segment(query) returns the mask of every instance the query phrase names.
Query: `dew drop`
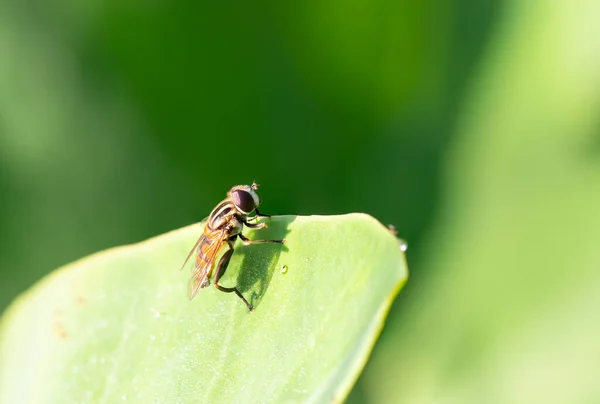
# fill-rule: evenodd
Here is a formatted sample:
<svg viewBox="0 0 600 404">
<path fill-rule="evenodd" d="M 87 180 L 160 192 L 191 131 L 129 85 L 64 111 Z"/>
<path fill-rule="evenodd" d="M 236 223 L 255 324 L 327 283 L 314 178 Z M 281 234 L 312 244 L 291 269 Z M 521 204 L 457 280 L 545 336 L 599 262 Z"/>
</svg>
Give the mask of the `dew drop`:
<svg viewBox="0 0 600 404">
<path fill-rule="evenodd" d="M 402 252 L 403 252 L 407 251 L 408 246 L 406 242 L 402 241 L 404 242 L 401 242 L 399 247 Z"/>
<path fill-rule="evenodd" d="M 288 267 L 287 265 L 283 265 L 280 271 L 283 275 L 284 274 L 288 272 Z"/>
</svg>

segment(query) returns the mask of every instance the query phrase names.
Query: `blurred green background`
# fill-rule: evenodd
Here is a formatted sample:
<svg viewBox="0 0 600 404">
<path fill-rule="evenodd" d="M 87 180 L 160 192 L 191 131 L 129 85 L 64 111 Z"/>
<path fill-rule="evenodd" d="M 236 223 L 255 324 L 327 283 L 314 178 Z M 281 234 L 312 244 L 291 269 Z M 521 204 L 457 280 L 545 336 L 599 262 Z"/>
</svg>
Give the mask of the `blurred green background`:
<svg viewBox="0 0 600 404">
<path fill-rule="evenodd" d="M 232 185 L 258 181 L 266 214 L 332 214 L 363 211 L 398 227 L 400 236 L 408 240 L 411 278 L 394 305 L 371 359 L 348 402 L 473 403 L 600 403 L 600 54 L 600 3 L 594 0 L 480 1 L 468 0 L 399 2 L 376 0 L 284 2 L 106 1 L 4 1 L 0 3 L 0 309 L 41 277 L 61 265 L 105 248 L 138 241 L 203 219 Z"/>
</svg>

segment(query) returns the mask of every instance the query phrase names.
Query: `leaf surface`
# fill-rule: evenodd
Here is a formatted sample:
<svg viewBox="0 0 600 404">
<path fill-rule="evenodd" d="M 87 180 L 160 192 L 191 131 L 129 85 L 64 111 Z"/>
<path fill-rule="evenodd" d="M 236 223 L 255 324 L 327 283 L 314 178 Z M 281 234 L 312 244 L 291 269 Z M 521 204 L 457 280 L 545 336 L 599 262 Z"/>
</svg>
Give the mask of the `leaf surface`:
<svg viewBox="0 0 600 404">
<path fill-rule="evenodd" d="M 326 402 L 343 400 L 359 374 L 379 333 L 392 300 L 407 277 L 407 270 L 398 239 L 372 217 L 360 213 L 340 216 L 284 216 L 268 219 L 268 228 L 244 233 L 252 239 L 286 238 L 286 245 L 270 244 L 243 246 L 239 241 L 221 285 L 236 286 L 257 309 L 250 314 L 241 299 L 211 287 L 201 290 L 191 302 L 186 293 L 190 270 L 177 271 L 202 229 L 202 224 L 193 225 L 135 245 L 117 248 L 96 254 L 57 270 L 15 301 L 4 315 L 0 327 L 0 401 L 26 403 L 85 402 L 102 403 L 127 402 L 161 403 L 296 402 Z"/>
</svg>

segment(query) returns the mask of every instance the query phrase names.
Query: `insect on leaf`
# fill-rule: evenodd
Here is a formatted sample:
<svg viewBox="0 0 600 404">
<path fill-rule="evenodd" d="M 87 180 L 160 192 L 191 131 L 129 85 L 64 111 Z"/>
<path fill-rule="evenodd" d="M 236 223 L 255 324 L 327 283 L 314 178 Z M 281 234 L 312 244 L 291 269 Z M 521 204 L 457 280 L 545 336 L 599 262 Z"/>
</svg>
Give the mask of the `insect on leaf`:
<svg viewBox="0 0 600 404">
<path fill-rule="evenodd" d="M 201 289 L 191 302 L 186 293 L 189 271 L 177 271 L 202 229 L 202 224 L 190 226 L 135 245 L 104 251 L 55 271 L 17 299 L 4 314 L 0 323 L 0 403 L 115 402 L 159 403 L 312 402 L 343 401 L 366 361 L 394 297 L 408 275 L 398 238 L 372 217 L 362 214 L 340 216 L 272 217 L 267 229 L 244 231 L 251 238 L 286 238 L 286 244 L 243 245 L 238 241 L 222 285 L 237 286 L 257 309 L 252 313 L 237 299 L 212 287 Z"/>
</svg>

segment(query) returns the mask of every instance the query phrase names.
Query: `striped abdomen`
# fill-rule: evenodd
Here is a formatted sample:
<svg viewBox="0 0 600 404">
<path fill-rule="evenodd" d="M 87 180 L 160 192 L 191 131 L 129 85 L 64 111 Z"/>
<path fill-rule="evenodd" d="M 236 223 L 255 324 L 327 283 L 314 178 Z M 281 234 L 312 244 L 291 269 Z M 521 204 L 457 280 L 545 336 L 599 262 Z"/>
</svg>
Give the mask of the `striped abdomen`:
<svg viewBox="0 0 600 404">
<path fill-rule="evenodd" d="M 207 227 L 204 233 L 201 237 L 200 241 L 197 247 L 196 255 L 196 259 L 193 271 L 196 282 L 200 284 L 199 287 L 205 287 L 209 285 L 209 278 L 211 274 L 217 257 L 225 241 L 215 232 L 211 232 Z"/>
<path fill-rule="evenodd" d="M 231 200 L 226 199 L 214 208 L 209 217 L 203 233 L 198 242 L 195 260 L 189 293 L 191 299 L 197 293 L 199 289 L 210 285 L 209 280 L 218 257 L 223 248 L 229 242 L 231 237 L 241 233 L 243 226 L 244 217 L 235 209 L 235 206 Z M 230 246 L 233 247 L 232 241 Z"/>
</svg>

